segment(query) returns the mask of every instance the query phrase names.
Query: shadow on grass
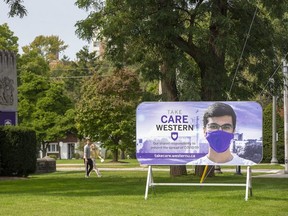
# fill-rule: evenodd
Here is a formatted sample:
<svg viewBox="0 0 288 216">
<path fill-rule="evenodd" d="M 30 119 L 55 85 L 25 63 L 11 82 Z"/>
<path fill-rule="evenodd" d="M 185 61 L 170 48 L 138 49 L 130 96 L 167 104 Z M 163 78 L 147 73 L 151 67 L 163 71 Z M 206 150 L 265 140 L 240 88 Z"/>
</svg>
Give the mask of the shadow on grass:
<svg viewBox="0 0 288 216">
<path fill-rule="evenodd" d="M 102 173 L 103 177 L 99 179 L 94 172 L 89 179 L 84 178 L 84 172 L 70 171 L 66 172 L 58 172 L 47 174 L 40 174 L 29 176 L 26 181 L 19 180 L 15 181 L 15 180 L 0 181 L 0 194 L 18 194 L 41 195 L 45 194 L 47 196 L 69 196 L 67 197 L 76 196 L 103 196 L 103 193 L 105 196 L 129 195 L 134 195 L 143 194 L 143 190 L 145 183 L 145 178 L 125 174 L 125 176 L 121 176 L 121 172 L 117 175 L 113 172 Z"/>
<path fill-rule="evenodd" d="M 84 172 L 74 171 L 64 171 L 47 174 L 41 174 L 33 175 L 25 181 L 0 181 L 0 194 L 19 195 L 23 194 L 27 195 L 36 196 L 42 195 L 49 196 L 78 197 L 97 196 L 144 196 L 146 184 L 146 172 L 115 172 L 102 172 L 103 178 L 97 178 L 94 172 L 89 179 L 84 178 Z M 157 186 L 149 189 L 149 197 L 153 196 L 178 193 L 177 194 L 185 197 L 186 195 L 197 197 L 203 196 L 217 199 L 220 197 L 223 199 L 239 199 L 239 196 L 245 195 L 245 187 L 239 187 L 227 186 L 223 187 L 207 186 Z M 253 180 L 253 186 L 254 194 L 257 194 L 257 190 L 265 191 L 282 190 L 287 190 L 287 184 L 285 179 L 259 179 Z M 154 183 L 199 183 L 199 178 L 192 175 L 183 176 L 175 178 L 170 178 L 169 173 L 163 172 L 158 172 L 154 177 Z M 211 183 L 245 183 L 247 177 L 243 176 L 217 176 L 212 178 L 207 178 L 204 182 Z M 273 195 L 269 199 L 277 199 L 288 200 L 288 198 L 282 197 L 273 197 Z M 268 199 L 267 195 L 256 198 L 259 199 Z"/>
</svg>

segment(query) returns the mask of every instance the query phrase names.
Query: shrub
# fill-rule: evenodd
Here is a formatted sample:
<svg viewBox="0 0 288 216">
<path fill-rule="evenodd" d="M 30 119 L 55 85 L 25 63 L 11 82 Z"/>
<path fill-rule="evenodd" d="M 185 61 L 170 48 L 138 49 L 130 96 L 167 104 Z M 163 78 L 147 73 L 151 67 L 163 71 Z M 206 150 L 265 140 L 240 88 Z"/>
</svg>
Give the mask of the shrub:
<svg viewBox="0 0 288 216">
<path fill-rule="evenodd" d="M 50 154 L 49 157 L 54 159 L 57 160 L 57 155 L 53 154 Z"/>
<path fill-rule="evenodd" d="M 36 157 L 37 153 L 36 146 L 36 135 L 35 131 L 29 129 L 23 128 L 16 126 L 4 126 L 6 127 L 1 126 L 0 129 L 0 176 L 27 176 L 30 174 L 35 172 L 36 168 Z"/>
<path fill-rule="evenodd" d="M 79 153 L 74 153 L 73 156 L 73 158 L 78 159 L 82 158 L 81 157 Z"/>
</svg>

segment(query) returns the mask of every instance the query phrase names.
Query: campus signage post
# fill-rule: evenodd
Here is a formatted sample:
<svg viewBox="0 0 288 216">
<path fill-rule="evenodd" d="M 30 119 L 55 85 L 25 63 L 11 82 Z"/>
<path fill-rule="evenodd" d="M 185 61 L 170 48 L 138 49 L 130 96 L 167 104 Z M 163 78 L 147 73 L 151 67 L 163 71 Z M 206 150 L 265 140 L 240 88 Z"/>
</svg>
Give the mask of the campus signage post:
<svg viewBox="0 0 288 216">
<path fill-rule="evenodd" d="M 18 99 L 17 92 L 17 82 L 16 61 L 16 57 L 14 53 L 9 51 L 4 51 L 0 50 L 0 125 L 16 125 L 17 123 L 17 103 Z"/>
<path fill-rule="evenodd" d="M 10 126 L 11 125 L 16 125 L 16 112 L 12 112 L 0 111 L 0 125 Z"/>
<path fill-rule="evenodd" d="M 288 91 L 287 87 L 288 83 L 287 78 L 288 80 L 288 68 L 285 58 L 283 61 L 283 66 L 284 84 L 284 90 L 283 94 L 284 98 L 283 101 L 284 99 L 284 150 L 285 152 L 284 157 L 285 155 L 284 162 L 285 166 L 284 173 L 287 174 L 288 174 Z"/>
<path fill-rule="evenodd" d="M 157 185 L 168 185 L 163 183 L 154 183 L 153 179 L 152 170 L 152 165 L 228 165 L 247 166 L 247 179 L 246 184 L 233 184 L 233 186 L 246 186 L 246 194 L 245 199 L 248 200 L 248 188 L 252 189 L 251 180 L 251 171 L 250 166 L 261 162 L 263 149 L 262 144 L 262 108 L 257 102 L 215 102 L 211 101 L 209 102 L 146 102 L 142 103 L 137 107 L 136 116 L 136 156 L 140 164 L 144 165 L 148 165 L 147 181 L 145 195 L 145 199 L 147 199 L 149 187 Z M 207 110 L 215 105 L 220 107 L 223 105 L 234 111 L 235 115 L 235 122 L 230 119 L 224 124 L 211 121 L 220 119 L 208 118 L 209 122 L 203 123 L 203 117 Z M 230 159 L 225 162 L 221 162 L 215 162 L 211 160 L 211 152 L 220 152 L 220 155 L 229 155 Z M 215 186 L 232 186 L 232 184 L 210 184 L 202 183 L 198 184 L 192 183 L 188 185 Z M 216 146 L 212 147 L 215 142 L 215 136 L 222 137 Z M 227 147 L 223 147 L 223 137 L 228 137 L 225 142 Z M 213 143 L 208 137 L 214 136 Z M 187 185 L 183 184 L 174 183 L 174 185 Z M 212 129 L 216 133 L 210 133 Z"/>
</svg>

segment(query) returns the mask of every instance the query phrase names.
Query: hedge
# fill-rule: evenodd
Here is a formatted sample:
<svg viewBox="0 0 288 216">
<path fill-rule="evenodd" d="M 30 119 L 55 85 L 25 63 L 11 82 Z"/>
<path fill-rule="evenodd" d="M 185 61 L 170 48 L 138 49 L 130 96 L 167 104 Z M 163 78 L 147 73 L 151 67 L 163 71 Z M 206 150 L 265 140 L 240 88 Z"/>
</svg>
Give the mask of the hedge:
<svg viewBox="0 0 288 216">
<path fill-rule="evenodd" d="M 29 129 L 16 126 L 0 126 L 0 176 L 23 176 L 25 177 L 32 173 L 34 173 L 36 169 L 37 154 L 36 141 L 36 135 L 35 131 Z"/>
</svg>

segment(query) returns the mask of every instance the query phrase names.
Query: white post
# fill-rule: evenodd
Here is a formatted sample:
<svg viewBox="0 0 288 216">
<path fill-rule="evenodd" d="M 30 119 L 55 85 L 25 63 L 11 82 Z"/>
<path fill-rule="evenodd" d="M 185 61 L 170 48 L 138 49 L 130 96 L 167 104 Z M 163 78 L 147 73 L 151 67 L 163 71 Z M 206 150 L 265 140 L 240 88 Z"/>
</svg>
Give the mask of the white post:
<svg viewBox="0 0 288 216">
<path fill-rule="evenodd" d="M 286 63 L 286 61 L 284 58 L 283 62 L 283 66 L 284 84 L 284 141 L 285 155 L 284 162 L 285 166 L 284 173 L 287 174 L 288 174 L 288 100 L 287 96 L 288 96 L 287 92 L 288 76 L 288 67 Z"/>
<path fill-rule="evenodd" d="M 144 199 L 147 200 L 148 196 L 149 187 L 151 186 L 152 172 L 152 167 L 151 165 L 149 166 L 148 167 L 147 179 L 146 183 L 145 194 Z"/>
<path fill-rule="evenodd" d="M 251 193 L 252 189 L 252 185 L 251 178 L 252 178 L 251 173 L 251 169 L 249 165 L 247 168 L 246 176 L 247 174 L 246 179 L 246 190 L 245 197 L 245 201 L 249 201 L 248 200 L 249 189 Z"/>
<path fill-rule="evenodd" d="M 273 104 L 272 121 L 272 155 L 271 164 L 278 164 L 277 155 L 276 138 L 276 97 L 273 93 Z"/>
</svg>

